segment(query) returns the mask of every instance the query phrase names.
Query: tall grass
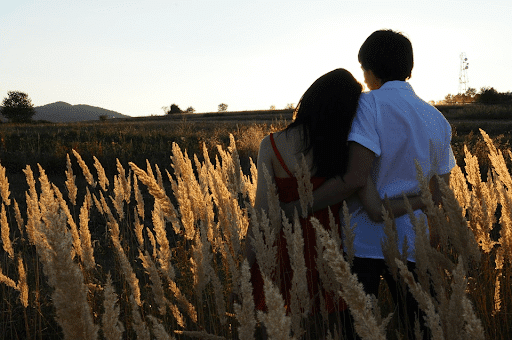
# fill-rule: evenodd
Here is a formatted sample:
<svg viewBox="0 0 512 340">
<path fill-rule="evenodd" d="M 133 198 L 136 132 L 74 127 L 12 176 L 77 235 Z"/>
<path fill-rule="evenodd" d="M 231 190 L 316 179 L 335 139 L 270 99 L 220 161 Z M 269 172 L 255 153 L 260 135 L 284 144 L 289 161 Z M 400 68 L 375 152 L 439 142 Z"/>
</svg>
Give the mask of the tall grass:
<svg viewBox="0 0 512 340">
<path fill-rule="evenodd" d="M 4 166 L 0 166 L 1 224 L 0 278 L 0 338 L 11 339 L 257 339 L 265 334 L 274 339 L 339 339 L 344 332 L 345 320 L 331 320 L 325 310 L 312 315 L 308 312 L 308 298 L 303 280 L 292 280 L 291 305 L 287 315 L 278 282 L 273 282 L 275 225 L 283 225 L 292 260 L 293 277 L 300 278 L 304 270 L 300 255 L 303 244 L 298 216 L 292 221 L 285 220 L 276 202 L 266 214 L 253 209 L 257 171 L 251 160 L 249 169 L 244 172 L 235 139 L 232 135 L 227 148 L 219 147 L 214 158 L 204 145 L 201 154 L 190 154 L 174 142 L 171 149 L 171 168 L 165 169 L 149 162 L 143 165 L 116 161 L 116 174 L 109 179 L 99 160 L 82 160 L 79 152 L 72 153 L 63 167 L 67 181 L 60 186 L 51 183 L 42 166 L 23 168 L 27 186 L 23 207 L 12 197 Z M 419 175 L 428 220 L 413 220 L 416 232 L 416 274 L 409 272 L 397 247 L 396 232 L 392 218 L 384 211 L 387 238 L 383 240 L 387 263 L 400 285 L 408 286 L 426 315 L 425 322 L 433 339 L 507 339 L 512 337 L 512 292 L 511 288 L 512 230 L 512 181 L 506 162 L 512 155 L 510 151 L 503 154 L 482 131 L 490 160 L 489 174 L 482 180 L 478 159 L 466 149 L 464 168 L 455 167 L 451 182 L 443 187 L 443 205 L 433 205 L 426 181 Z M 355 275 L 351 275 L 350 254 L 341 254 L 339 233 L 326 231 L 317 221 L 313 221 L 318 233 L 318 263 L 325 289 L 342 295 L 349 307 L 355 330 L 364 339 L 404 338 L 408 328 L 397 315 L 383 282 L 379 301 L 365 294 Z M 255 311 L 248 264 L 242 256 L 250 227 L 254 234 L 258 260 L 265 278 L 266 311 Z M 350 231 L 350 216 L 346 212 L 344 232 Z M 254 143 L 254 136 L 240 143 Z"/>
</svg>

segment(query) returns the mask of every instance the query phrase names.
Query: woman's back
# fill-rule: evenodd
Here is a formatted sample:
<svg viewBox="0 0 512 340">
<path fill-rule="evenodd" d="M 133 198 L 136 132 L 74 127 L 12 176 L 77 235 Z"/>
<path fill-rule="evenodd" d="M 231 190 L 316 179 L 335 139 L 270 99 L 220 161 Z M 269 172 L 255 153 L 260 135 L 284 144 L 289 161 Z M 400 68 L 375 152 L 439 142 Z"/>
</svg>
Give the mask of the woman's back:
<svg viewBox="0 0 512 340">
<path fill-rule="evenodd" d="M 347 307 L 341 298 L 334 298 L 334 294 L 323 289 L 316 263 L 317 259 L 316 249 L 317 245 L 315 230 L 310 221 L 310 217 L 315 217 L 326 229 L 330 230 L 330 218 L 328 209 L 324 209 L 300 220 L 304 245 L 304 262 L 306 266 L 306 277 L 310 302 L 310 311 L 314 314 L 318 312 L 320 307 L 320 295 L 324 301 L 327 311 L 343 310 Z M 298 181 L 289 167 L 289 163 L 298 163 L 294 150 L 297 144 L 294 139 L 298 136 L 293 131 L 287 137 L 285 133 L 268 135 L 273 153 L 272 166 L 278 195 L 281 202 L 291 202 L 299 199 Z M 281 229 L 277 243 L 277 247 L 279 274 L 276 276 L 287 307 L 290 308 L 290 295 L 291 281 L 293 274 L 285 235 Z M 251 268 L 254 288 L 255 304 L 257 309 L 265 310 L 265 300 L 263 292 L 263 281 L 257 266 Z M 339 210 L 342 204 L 337 204 L 331 207 L 331 212 L 336 224 L 339 225 Z M 326 178 L 311 176 L 311 181 L 314 190 L 323 184 Z M 309 157 L 311 163 L 313 158 Z"/>
<path fill-rule="evenodd" d="M 296 127 L 285 131 L 281 131 L 273 134 L 275 146 L 279 152 L 285 165 L 292 173 L 296 171 L 298 165 L 301 161 L 301 149 L 303 137 L 302 136 L 302 132 L 300 127 Z M 290 177 L 290 175 L 282 165 L 277 157 L 275 150 L 272 150 L 272 165 L 274 176 L 278 178 L 283 178 Z M 311 169 L 313 164 L 312 149 L 308 154 L 304 155 L 308 168 Z M 315 175 L 313 170 L 311 176 Z M 268 138 L 270 138 L 269 134 Z"/>
</svg>

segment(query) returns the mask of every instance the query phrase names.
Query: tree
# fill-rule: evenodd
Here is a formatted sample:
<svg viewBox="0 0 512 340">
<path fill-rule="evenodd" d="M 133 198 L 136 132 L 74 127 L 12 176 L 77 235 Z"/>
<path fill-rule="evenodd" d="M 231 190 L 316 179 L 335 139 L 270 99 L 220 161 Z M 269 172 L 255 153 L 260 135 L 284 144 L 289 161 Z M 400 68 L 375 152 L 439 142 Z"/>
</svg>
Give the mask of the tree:
<svg viewBox="0 0 512 340">
<path fill-rule="evenodd" d="M 194 108 L 190 106 L 191 107 L 189 107 L 184 111 L 187 113 L 194 113 L 195 111 L 195 109 Z"/>
<path fill-rule="evenodd" d="M 223 112 L 227 111 L 228 105 L 224 103 L 222 103 L 218 105 L 218 110 L 219 112 Z"/>
<path fill-rule="evenodd" d="M 476 89 L 474 88 L 469 87 L 466 92 L 466 96 L 468 96 L 472 98 L 474 98 L 477 93 Z"/>
<path fill-rule="evenodd" d="M 163 110 L 165 114 L 171 114 L 180 113 L 184 112 L 175 104 L 170 105 L 172 106 L 163 106 L 162 109 Z"/>
<path fill-rule="evenodd" d="M 293 103 L 289 103 L 285 106 L 285 110 L 291 109 L 292 110 L 296 109 L 295 108 L 295 104 Z"/>
<path fill-rule="evenodd" d="M 270 110 L 276 110 L 276 109 L 275 105 L 271 105 L 270 108 Z"/>
<path fill-rule="evenodd" d="M 492 87 L 482 87 L 479 94 L 479 102 L 485 104 L 496 104 L 502 101 L 503 97 L 502 94 L 497 91 Z"/>
<path fill-rule="evenodd" d="M 446 104 L 454 104 L 455 102 L 454 96 L 450 94 L 446 95 L 444 100 Z"/>
<path fill-rule="evenodd" d="M 11 122 L 19 123 L 30 122 L 32 119 L 32 117 L 36 112 L 30 98 L 29 98 L 27 94 L 22 92 L 16 91 L 8 91 L 8 97 L 4 98 L 2 103 L 1 114 Z"/>
</svg>

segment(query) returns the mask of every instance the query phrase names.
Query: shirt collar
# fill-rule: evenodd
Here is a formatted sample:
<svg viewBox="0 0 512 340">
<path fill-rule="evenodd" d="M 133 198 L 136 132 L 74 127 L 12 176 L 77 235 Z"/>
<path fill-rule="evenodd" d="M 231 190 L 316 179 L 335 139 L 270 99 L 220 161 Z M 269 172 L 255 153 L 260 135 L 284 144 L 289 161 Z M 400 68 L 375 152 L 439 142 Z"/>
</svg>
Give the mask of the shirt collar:
<svg viewBox="0 0 512 340">
<path fill-rule="evenodd" d="M 385 90 L 392 89 L 399 89 L 404 90 L 413 91 L 412 86 L 406 81 L 402 81 L 397 80 L 393 81 L 388 81 L 382 85 L 379 89 Z"/>
</svg>

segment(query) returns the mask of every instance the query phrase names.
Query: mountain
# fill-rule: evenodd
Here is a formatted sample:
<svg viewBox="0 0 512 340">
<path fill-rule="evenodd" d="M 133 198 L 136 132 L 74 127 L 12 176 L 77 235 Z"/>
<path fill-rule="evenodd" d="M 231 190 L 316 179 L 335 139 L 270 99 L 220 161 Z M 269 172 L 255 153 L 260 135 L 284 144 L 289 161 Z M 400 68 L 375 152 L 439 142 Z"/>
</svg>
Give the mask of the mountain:
<svg viewBox="0 0 512 340">
<path fill-rule="evenodd" d="M 36 113 L 32 118 L 34 120 L 43 120 L 53 122 L 74 122 L 95 120 L 99 120 L 101 116 L 105 116 L 109 119 L 116 118 L 131 118 L 131 117 L 117 112 L 97 107 L 86 105 L 73 105 L 63 102 L 57 102 L 55 103 L 49 104 L 42 106 L 35 107 Z"/>
</svg>

